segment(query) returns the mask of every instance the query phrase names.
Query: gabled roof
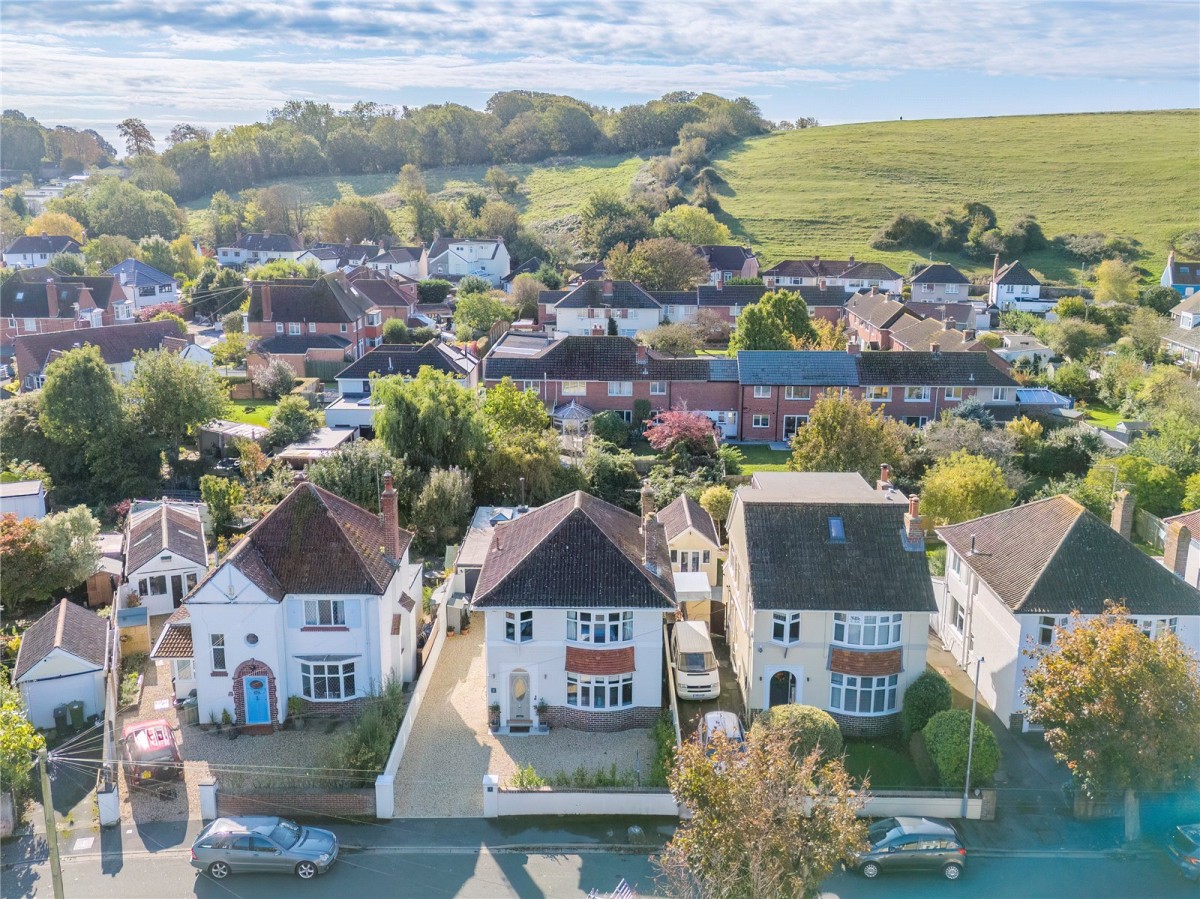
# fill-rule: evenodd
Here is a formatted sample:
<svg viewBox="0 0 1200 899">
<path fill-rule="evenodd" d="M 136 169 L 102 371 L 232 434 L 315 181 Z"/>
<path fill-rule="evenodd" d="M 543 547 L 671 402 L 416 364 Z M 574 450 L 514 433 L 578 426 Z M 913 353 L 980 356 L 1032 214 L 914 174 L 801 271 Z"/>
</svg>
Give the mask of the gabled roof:
<svg viewBox="0 0 1200 899">
<path fill-rule="evenodd" d="M 911 278 L 911 284 L 927 283 L 942 284 L 970 284 L 969 279 L 952 265 L 944 263 L 935 263 L 927 266 Z"/>
<path fill-rule="evenodd" d="M 847 260 L 832 260 L 815 257 L 811 259 L 788 260 L 782 261 L 761 274 L 766 277 L 847 278 L 851 279 L 890 280 L 899 279 L 900 275 L 885 265 L 878 263 L 857 261 L 852 257 Z"/>
<path fill-rule="evenodd" d="M 1169 259 L 1167 270 L 1170 275 L 1171 285 L 1188 286 L 1194 285 L 1200 287 L 1200 261 L 1179 258 L 1172 253 Z"/>
<path fill-rule="evenodd" d="M 300 243 L 289 235 L 268 232 L 250 233 L 243 235 L 232 244 L 232 248 L 242 249 L 253 252 L 301 252 L 304 248 Z"/>
<path fill-rule="evenodd" d="M 62 275 L 46 266 L 16 270 L 0 287 L 0 316 L 22 318 L 51 318 L 74 319 L 77 312 L 75 306 L 80 300 L 85 287 L 95 307 L 103 310 L 107 308 L 116 289 L 116 279 L 110 275 L 96 276 L 74 276 Z M 48 293 L 52 286 L 56 293 L 58 310 L 56 315 L 51 316 Z"/>
<path fill-rule="evenodd" d="M 991 363 L 989 353 L 969 351 L 931 353 L 923 351 L 886 352 L 866 352 L 854 357 L 857 362 L 859 384 L 866 386 L 949 386 L 1016 387 L 1018 383 Z"/>
<path fill-rule="evenodd" d="M 334 261 L 339 268 L 360 264 L 366 261 L 372 261 L 382 253 L 384 248 L 376 244 L 317 243 L 307 249 L 301 256 L 311 254 L 315 259 L 323 261 Z"/>
<path fill-rule="evenodd" d="M 977 339 L 967 340 L 964 332 L 954 328 L 947 328 L 943 322 L 935 319 L 920 319 L 914 315 L 897 320 L 892 329 L 892 340 L 909 350 L 930 350 L 935 343 L 944 351 L 963 351 L 977 344 Z"/>
<path fill-rule="evenodd" d="M 570 291 L 554 305 L 556 309 L 595 308 L 609 307 L 614 308 L 640 308 L 657 309 L 661 306 L 636 282 L 619 280 L 610 282 L 600 281 L 586 281 Z M 611 284 L 612 290 L 611 295 L 606 296 L 604 292 L 606 284 Z"/>
<path fill-rule="evenodd" d="M 698 305 L 707 307 L 716 306 L 743 306 L 752 304 L 760 300 L 767 289 L 762 284 L 752 285 L 722 285 L 719 289 L 716 285 L 704 284 L 698 287 L 696 291 Z"/>
<path fill-rule="evenodd" d="M 653 568 L 643 563 L 646 541 L 641 518 L 579 490 L 495 527 L 474 595 L 473 607 L 489 608 L 519 605 L 524 607 L 615 608 L 674 609 L 675 597 L 668 548 L 660 525 L 652 517 L 648 521 Z"/>
<path fill-rule="evenodd" d="M 64 598 L 24 632 L 15 665 L 14 680 L 19 680 L 54 650 L 60 649 L 103 670 L 106 664 L 108 649 L 109 621 Z"/>
<path fill-rule="evenodd" d="M 896 280 L 901 278 L 900 274 L 883 264 L 875 262 L 859 262 L 850 264 L 840 276 L 845 279 L 876 280 Z"/>
<path fill-rule="evenodd" d="M 701 245 L 694 248 L 696 252 L 705 259 L 711 270 L 727 270 L 739 272 L 747 261 L 756 257 L 750 247 L 745 247 L 733 245 Z"/>
<path fill-rule="evenodd" d="M 126 572 L 132 574 L 164 552 L 168 552 L 203 566 L 207 564 L 207 558 L 202 521 L 197 510 L 163 503 L 155 507 L 143 510 L 129 516 L 126 528 Z"/>
<path fill-rule="evenodd" d="M 664 380 L 707 381 L 709 368 L 704 357 L 672 357 L 650 349 L 640 348 L 633 338 L 614 336 L 569 336 L 551 343 L 546 336 L 509 331 L 500 338 L 483 360 L 485 380 L 498 380 L 508 375 L 515 380 L 569 380 L 602 381 Z M 644 361 L 639 361 L 639 352 L 644 350 Z"/>
<path fill-rule="evenodd" d="M 41 371 L 51 353 L 63 353 L 77 346 L 91 345 L 99 347 L 103 359 L 109 366 L 131 361 L 137 352 L 159 349 L 165 337 L 178 336 L 178 329 L 173 321 L 157 321 L 38 334 L 21 335 L 14 340 L 14 351 L 19 363 L 24 359 L 32 366 L 29 370 L 22 368 L 20 374 L 24 377 Z"/>
<path fill-rule="evenodd" d="M 519 274 L 531 274 L 539 270 L 542 264 L 542 260 L 535 256 L 527 260 L 520 265 L 510 271 L 508 274 L 501 277 L 501 283 L 507 283 L 513 281 Z"/>
<path fill-rule="evenodd" d="M 384 555 L 385 529 L 379 517 L 309 482 L 302 482 L 248 532 L 223 561 L 241 572 L 272 599 L 281 600 L 286 594 L 384 594 L 398 564 Z M 401 529 L 401 556 L 412 540 L 413 534 Z M 212 580 L 223 566 L 218 566 L 205 580 Z"/>
<path fill-rule="evenodd" d="M 684 493 L 657 513 L 658 522 L 663 526 L 667 540 L 672 541 L 690 527 L 715 545 L 720 545 L 712 517 L 695 499 Z"/>
<path fill-rule="evenodd" d="M 478 365 L 478 361 L 464 353 L 437 340 L 432 340 L 422 345 L 384 345 L 374 348 L 337 374 L 336 379 L 368 379 L 372 373 L 382 376 L 398 375 L 415 376 L 422 367 L 428 366 L 458 378 L 468 375 Z"/>
<path fill-rule="evenodd" d="M 552 307 L 561 299 L 571 292 L 569 288 L 560 290 L 540 290 L 537 301 L 539 305 L 546 305 Z"/>
<path fill-rule="evenodd" d="M 194 653 L 190 615 L 190 610 L 184 605 L 176 609 L 168 618 L 165 626 L 151 653 L 151 657 L 155 659 L 193 658 Z"/>
<path fill-rule="evenodd" d="M 410 286 L 406 292 L 402 287 L 402 283 L 393 278 L 367 277 L 356 277 L 350 282 L 355 290 L 361 293 L 373 304 L 380 307 L 391 306 L 415 306 L 418 298 L 415 288 Z"/>
<path fill-rule="evenodd" d="M 842 287 L 828 287 L 822 288 L 818 286 L 807 285 L 780 289 L 792 289 L 799 293 L 801 297 L 809 307 L 818 306 L 833 306 L 844 307 L 850 297 Z"/>
<path fill-rule="evenodd" d="M 951 526 L 937 528 L 937 533 L 960 556 L 1014 613 L 1065 615 L 1077 610 L 1085 614 L 1100 614 L 1106 600 L 1121 600 L 1133 614 L 1174 615 L 1200 615 L 1200 592 L 1135 547 L 1107 524 L 1070 497 L 1059 495 Z M 971 552 L 973 535 L 975 539 L 975 553 Z"/>
<path fill-rule="evenodd" d="M 973 322 L 975 318 L 975 310 L 972 304 L 963 302 L 926 302 L 919 300 L 912 300 L 907 303 L 908 308 L 923 318 L 934 319 L 941 321 L 952 320 L 957 325 L 966 325 Z"/>
<path fill-rule="evenodd" d="M 1200 539 L 1200 509 L 1197 509 L 1164 519 L 1165 524 L 1179 523 L 1190 530 L 1193 539 Z"/>
<path fill-rule="evenodd" d="M 110 275 L 118 279 L 119 284 L 122 274 L 126 277 L 125 283 L 135 286 L 150 285 L 158 286 L 177 283 L 174 278 L 138 260 L 131 258 L 127 259 L 107 270 L 105 274 Z"/>
<path fill-rule="evenodd" d="M 40 480 L 21 480 L 19 481 L 12 481 L 0 482 L 0 497 L 7 498 L 12 498 L 28 496 L 36 496 L 44 493 L 44 483 Z"/>
<path fill-rule="evenodd" d="M 471 238 L 439 237 L 431 244 L 428 255 L 431 261 L 436 258 L 443 255 L 451 250 L 452 245 L 479 245 L 490 250 L 490 258 L 495 258 L 499 248 L 505 245 L 503 238 Z"/>
<path fill-rule="evenodd" d="M 1001 268 L 994 280 L 995 284 L 1014 285 L 1040 286 L 1040 282 L 1018 259 Z"/>
<path fill-rule="evenodd" d="M 424 246 L 404 247 L 399 246 L 388 248 L 370 260 L 371 264 L 399 264 L 419 262 L 424 251 Z"/>
<path fill-rule="evenodd" d="M 845 305 L 846 312 L 880 330 L 891 328 L 903 316 L 919 317 L 902 303 L 885 293 L 871 292 L 854 294 Z"/>
<path fill-rule="evenodd" d="M 1200 314 L 1200 291 L 1189 296 L 1170 310 L 1171 314 L 1176 315 L 1180 315 L 1185 313 Z"/>
<path fill-rule="evenodd" d="M 263 291 L 269 291 L 271 322 L 290 322 L 348 323 L 356 320 L 375 307 L 372 301 L 339 271 L 327 274 L 317 279 L 286 279 L 252 283 L 249 313 L 249 321 L 264 322 Z"/>
<path fill-rule="evenodd" d="M 576 272 L 575 280 L 583 281 L 604 279 L 606 271 L 603 261 L 599 262 L 585 262 L 577 263 L 571 266 L 571 270 Z"/>
<path fill-rule="evenodd" d="M 61 253 L 81 254 L 81 245 L 69 236 L 55 235 L 24 235 L 18 237 L 4 249 L 4 254 L 46 254 L 50 256 Z"/>
<path fill-rule="evenodd" d="M 857 474 L 793 473 L 774 479 L 762 479 L 762 486 L 739 487 L 731 514 L 744 523 L 747 569 L 755 608 L 767 610 L 817 610 L 909 612 L 935 612 L 936 604 L 922 545 L 906 549 L 904 516 L 907 504 L 871 487 Z M 842 539 L 835 538 L 830 519 L 840 519 Z"/>
<path fill-rule="evenodd" d="M 787 351 L 764 351 L 740 351 L 737 355 L 739 380 L 742 385 L 855 386 L 859 383 L 856 356 L 843 351 Z"/>
<path fill-rule="evenodd" d="M 647 292 L 655 301 L 664 306 L 675 305 L 686 305 L 693 306 L 697 305 L 697 290 L 677 290 L 665 291 L 652 290 Z"/>
</svg>

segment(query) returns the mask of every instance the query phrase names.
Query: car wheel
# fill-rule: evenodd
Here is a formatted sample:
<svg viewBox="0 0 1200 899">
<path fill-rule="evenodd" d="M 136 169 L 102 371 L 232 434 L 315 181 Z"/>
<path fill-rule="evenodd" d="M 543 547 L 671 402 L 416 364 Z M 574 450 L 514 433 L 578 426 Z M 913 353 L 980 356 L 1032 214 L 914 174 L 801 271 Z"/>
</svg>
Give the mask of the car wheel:
<svg viewBox="0 0 1200 899">
<path fill-rule="evenodd" d="M 296 866 L 295 873 L 302 879 L 312 879 L 318 872 L 317 867 L 313 862 L 307 861 L 302 861 Z"/>
<path fill-rule="evenodd" d="M 231 872 L 230 866 L 225 861 L 215 861 L 208 868 L 208 872 L 211 877 L 216 880 L 221 880 L 227 877 Z"/>
<path fill-rule="evenodd" d="M 945 878 L 952 881 L 960 878 L 963 870 L 961 865 L 954 863 L 950 863 L 945 866 L 943 870 Z"/>
<path fill-rule="evenodd" d="M 879 865 L 873 862 L 868 862 L 861 866 L 860 871 L 863 876 L 869 879 L 874 879 L 880 872 Z"/>
</svg>

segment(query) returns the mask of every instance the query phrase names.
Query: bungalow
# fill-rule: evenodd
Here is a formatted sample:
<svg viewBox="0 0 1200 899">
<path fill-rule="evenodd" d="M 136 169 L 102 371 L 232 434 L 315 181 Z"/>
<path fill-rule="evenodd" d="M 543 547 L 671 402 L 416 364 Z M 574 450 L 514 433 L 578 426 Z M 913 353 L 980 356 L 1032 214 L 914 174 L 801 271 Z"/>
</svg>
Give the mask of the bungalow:
<svg viewBox="0 0 1200 899">
<path fill-rule="evenodd" d="M 516 277 L 522 274 L 527 274 L 532 275 L 538 271 L 543 264 L 543 260 L 539 257 L 534 256 L 528 259 L 500 279 L 500 283 L 501 289 L 508 293 L 512 291 L 512 284 Z"/>
<path fill-rule="evenodd" d="M 105 274 L 116 278 L 121 295 L 137 310 L 165 303 L 176 303 L 180 301 L 179 284 L 177 280 L 138 260 L 130 258 L 107 270 Z"/>
<path fill-rule="evenodd" d="M 1160 280 L 1161 285 L 1174 289 L 1184 297 L 1189 297 L 1200 291 L 1200 261 L 1181 259 L 1176 258 L 1175 250 L 1171 250 L 1168 255 L 1167 265 Z"/>
<path fill-rule="evenodd" d="M 399 528 L 395 491 L 388 473 L 380 496 L 381 512 L 378 516 L 308 482 L 300 481 L 277 507 L 273 508 L 194 589 L 168 622 L 154 648 L 152 658 L 173 661 L 177 697 L 196 689 L 201 722 L 229 713 L 245 732 L 269 732 L 288 717 L 289 697 L 297 697 L 307 712 L 354 715 L 387 680 L 411 682 L 416 672 L 417 620 L 421 613 L 422 565 L 408 560 L 412 534 Z"/>
<path fill-rule="evenodd" d="M 722 245 L 702 245 L 695 247 L 696 253 L 704 259 L 709 269 L 708 283 L 714 285 L 721 284 L 735 278 L 757 278 L 759 273 L 759 263 L 750 246 Z"/>
<path fill-rule="evenodd" d="M 40 236 L 26 235 L 18 237 L 4 249 L 2 257 L 6 268 L 26 268 L 46 266 L 55 255 L 73 255 L 82 265 L 84 258 L 80 244 L 69 236 L 51 235 L 43 231 Z"/>
<path fill-rule="evenodd" d="M 1058 302 L 1052 298 L 1040 298 L 1041 283 L 1018 259 L 1002 267 L 1000 267 L 1000 255 L 996 253 L 988 298 L 989 304 L 997 307 L 1002 311 L 1015 310 L 1042 313 L 1052 310 Z"/>
<path fill-rule="evenodd" d="M 937 609 L 925 557 L 924 533 L 916 497 L 907 499 L 890 485 L 886 472 L 875 490 L 857 473 L 760 473 L 736 492 L 728 519 L 729 554 L 724 579 L 727 631 L 732 667 L 750 715 L 778 704 L 811 704 L 830 712 L 846 735 L 872 736 L 896 730 L 907 686 L 925 670 L 930 613 Z"/>
<path fill-rule="evenodd" d="M 209 560 L 199 507 L 194 504 L 171 502 L 165 499 L 128 515 L 124 535 L 125 564 L 119 605 L 123 608 L 137 604 L 146 608 L 150 616 L 168 615 L 179 606 L 207 571 Z M 132 595 L 137 595 L 136 604 L 129 599 Z"/>
<path fill-rule="evenodd" d="M 124 298 L 115 278 L 109 275 L 91 277 L 62 275 L 45 266 L 15 270 L 0 286 L 0 326 L 3 330 L 4 356 L 10 355 L 14 340 L 21 335 L 65 331 L 135 322 L 135 304 Z"/>
<path fill-rule="evenodd" d="M 39 729 L 50 729 L 56 725 L 55 709 L 79 701 L 85 719 L 103 715 L 105 706 L 105 682 L 112 636 L 108 620 L 64 598 L 23 633 L 13 673 L 14 682 L 24 699 L 31 723 Z"/>
<path fill-rule="evenodd" d="M 903 284 L 903 276 L 881 263 L 856 261 L 851 255 L 847 260 L 823 260 L 820 256 L 810 259 L 786 260 L 762 273 L 764 284 L 770 289 L 789 286 L 841 287 L 845 293 L 853 293 L 863 289 L 875 288 L 883 292 L 900 294 Z"/>
<path fill-rule="evenodd" d="M 526 732 L 550 724 L 586 731 L 614 731 L 653 725 L 662 712 L 664 620 L 676 607 L 667 543 L 647 490 L 643 494 L 643 514 L 641 518 L 579 490 L 494 527 L 471 605 L 484 613 L 488 695 L 480 700 L 499 705 L 501 725 L 510 732 Z"/>
<path fill-rule="evenodd" d="M 1121 600 L 1137 623 L 1151 638 L 1170 630 L 1195 653 L 1200 653 L 1200 591 L 1129 543 L 1117 530 L 1132 513 L 1132 504 L 1123 490 L 1113 511 L 1113 528 L 1068 496 L 1060 495 L 935 530 L 948 546 L 945 581 L 939 592 L 936 627 L 943 643 L 964 670 L 980 664 L 979 697 L 1014 730 L 1028 730 L 1022 693 L 1028 671 L 1037 663 L 1026 651 L 1053 645 L 1055 629 L 1077 610 L 1087 618 L 1103 613 L 1106 600 Z"/>
<path fill-rule="evenodd" d="M 502 237 L 490 238 L 437 238 L 429 248 L 427 255 L 421 259 L 421 278 L 442 278 L 456 281 L 469 275 L 481 277 L 490 282 L 493 287 L 499 287 L 502 278 L 511 271 L 510 255 Z"/>
<path fill-rule="evenodd" d="M 1002 331 L 993 331 L 1001 340 L 1001 346 L 991 351 L 1009 364 L 1015 365 L 1025 360 L 1035 373 L 1044 370 L 1047 364 L 1056 354 L 1038 338 L 1031 335 Z"/>
<path fill-rule="evenodd" d="M 1193 367 L 1200 366 L 1200 293 L 1192 293 L 1170 310 L 1170 314 L 1175 327 L 1167 331 L 1162 340 L 1163 348 L 1172 353 L 1179 355 L 1185 364 Z"/>
<path fill-rule="evenodd" d="M 290 235 L 267 232 L 241 234 L 232 245 L 218 248 L 217 259 L 220 266 L 259 266 L 278 259 L 296 261 L 304 251 L 303 246 Z"/>
<path fill-rule="evenodd" d="M 934 263 L 925 267 L 910 279 L 912 299 L 927 302 L 955 302 L 966 298 L 969 291 L 970 280 L 953 266 L 945 263 Z"/>
<path fill-rule="evenodd" d="M 44 368 L 52 361 L 71 349 L 89 345 L 98 347 L 103 359 L 119 382 L 126 383 L 132 378 L 136 353 L 160 349 L 168 338 L 179 337 L 176 323 L 169 321 L 155 321 L 108 327 L 98 327 L 75 331 L 21 335 L 14 341 L 14 356 L 22 392 L 39 389 L 44 381 Z"/>
</svg>

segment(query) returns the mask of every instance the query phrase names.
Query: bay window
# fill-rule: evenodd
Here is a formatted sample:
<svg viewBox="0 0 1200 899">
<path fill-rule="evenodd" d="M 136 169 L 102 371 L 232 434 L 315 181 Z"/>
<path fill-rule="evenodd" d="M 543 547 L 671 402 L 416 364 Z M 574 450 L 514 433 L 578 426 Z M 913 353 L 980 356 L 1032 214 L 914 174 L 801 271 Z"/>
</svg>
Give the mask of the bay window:
<svg viewBox="0 0 1200 899">
<path fill-rule="evenodd" d="M 509 642 L 522 643 L 531 641 L 533 637 L 533 610 L 522 610 L 518 611 L 505 611 L 505 640 Z"/>
<path fill-rule="evenodd" d="M 305 626 L 309 627 L 324 626 L 346 626 L 345 600 L 308 599 L 304 601 L 304 608 Z"/>
<path fill-rule="evenodd" d="M 301 693 L 305 698 L 321 701 L 340 701 L 354 698 L 356 694 L 355 673 L 355 663 L 351 661 L 329 662 L 316 662 L 302 661 L 300 665 L 301 673 Z"/>
<path fill-rule="evenodd" d="M 596 709 L 614 709 L 631 707 L 633 703 L 633 673 L 609 676 L 599 676 L 579 674 L 567 672 L 567 706 Z"/>
<path fill-rule="evenodd" d="M 830 709 L 854 715 L 873 715 L 886 714 L 896 711 L 898 675 L 880 676 L 876 677 L 847 675 L 834 672 L 831 677 Z"/>
<path fill-rule="evenodd" d="M 901 613 L 885 614 L 868 614 L 834 613 L 834 643 L 850 646 L 879 647 L 899 645 L 901 638 Z"/>
<path fill-rule="evenodd" d="M 568 610 L 567 615 L 567 639 L 575 642 L 597 644 L 609 644 L 629 641 L 633 639 L 633 611 L 595 612 Z"/>
<path fill-rule="evenodd" d="M 800 642 L 800 612 L 774 612 L 772 618 L 772 638 L 774 642 L 786 645 L 792 645 Z"/>
</svg>

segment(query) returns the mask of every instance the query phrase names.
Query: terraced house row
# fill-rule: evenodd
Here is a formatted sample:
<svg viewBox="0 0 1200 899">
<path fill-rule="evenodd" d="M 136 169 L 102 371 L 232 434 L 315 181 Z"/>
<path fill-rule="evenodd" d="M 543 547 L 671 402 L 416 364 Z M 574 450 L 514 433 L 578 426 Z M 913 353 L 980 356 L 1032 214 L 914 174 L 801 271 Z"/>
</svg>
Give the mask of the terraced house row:
<svg viewBox="0 0 1200 899">
<path fill-rule="evenodd" d="M 614 411 L 632 422 L 635 402 L 646 399 L 654 411 L 684 408 L 710 417 L 726 439 L 753 442 L 785 442 L 804 424 L 821 393 L 830 389 L 878 404 L 889 416 L 921 427 L 967 399 L 978 399 L 1000 419 L 1010 418 L 1037 399 L 1036 391 L 1024 392 L 1007 373 L 1007 364 L 990 352 L 970 351 L 857 352 L 853 347 L 848 351 L 742 351 L 735 357 L 671 357 L 639 345 L 632 338 L 617 336 L 570 336 L 555 340 L 551 335 L 510 331 L 501 337 L 483 361 L 482 383 L 490 388 L 509 376 L 521 388 L 536 391 L 559 423 L 584 420 L 601 411 Z"/>
</svg>

